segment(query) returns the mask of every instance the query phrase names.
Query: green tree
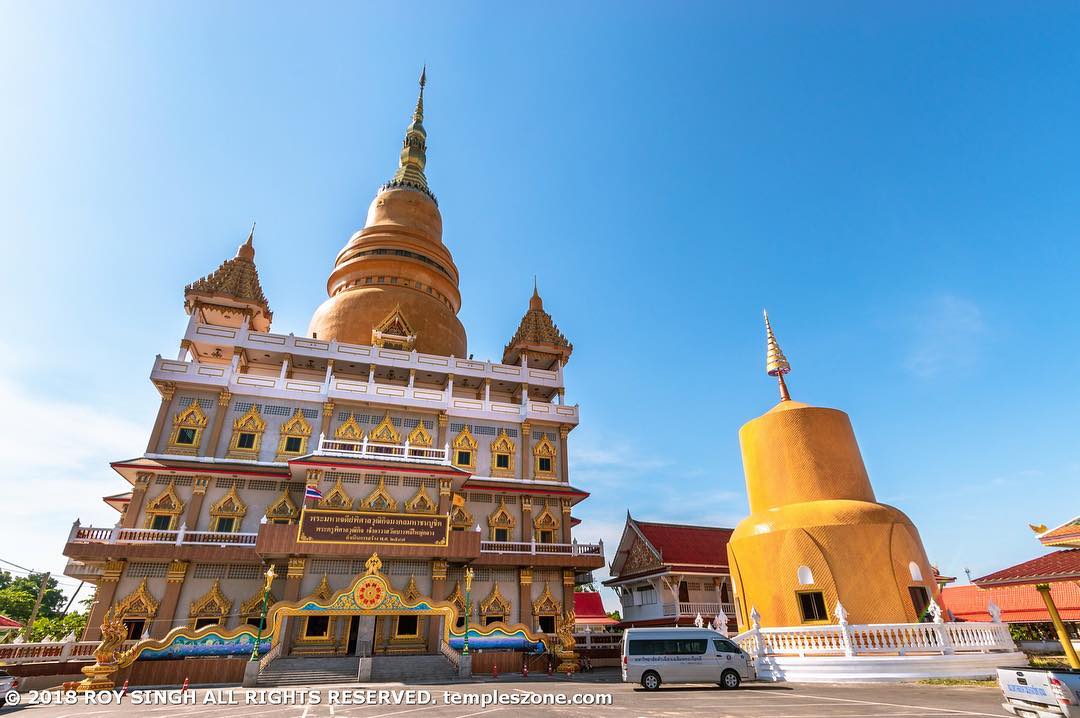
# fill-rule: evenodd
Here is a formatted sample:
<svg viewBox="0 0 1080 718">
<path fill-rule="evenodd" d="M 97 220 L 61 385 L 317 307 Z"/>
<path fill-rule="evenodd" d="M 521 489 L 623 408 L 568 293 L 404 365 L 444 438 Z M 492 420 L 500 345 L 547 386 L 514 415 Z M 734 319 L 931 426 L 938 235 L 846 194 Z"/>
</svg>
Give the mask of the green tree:
<svg viewBox="0 0 1080 718">
<path fill-rule="evenodd" d="M 76 640 L 80 639 L 86 626 L 88 613 L 70 613 L 66 616 L 47 617 L 37 619 L 32 626 L 30 636 L 30 642 L 39 642 L 48 638 L 61 639 L 74 632 Z"/>
<path fill-rule="evenodd" d="M 24 577 L 13 577 L 8 571 L 0 571 L 0 613 L 20 622 L 24 623 L 29 620 L 40 589 L 42 584 L 43 574 L 34 574 Z M 62 612 L 65 604 L 65 598 L 56 579 L 50 577 L 43 598 L 38 617 L 57 617 Z"/>
</svg>

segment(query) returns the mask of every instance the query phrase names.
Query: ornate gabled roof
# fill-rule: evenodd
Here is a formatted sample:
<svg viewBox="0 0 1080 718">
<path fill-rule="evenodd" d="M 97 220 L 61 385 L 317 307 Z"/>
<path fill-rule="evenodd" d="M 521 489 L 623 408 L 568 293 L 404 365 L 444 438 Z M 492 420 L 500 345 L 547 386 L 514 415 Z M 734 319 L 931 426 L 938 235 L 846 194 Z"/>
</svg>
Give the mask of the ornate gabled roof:
<svg viewBox="0 0 1080 718">
<path fill-rule="evenodd" d="M 559 330 L 549 314 L 543 308 L 543 302 L 534 283 L 534 291 L 529 303 L 529 308 L 523 317 L 514 336 L 504 349 L 503 364 L 517 364 L 522 354 L 526 354 L 530 359 L 551 360 L 557 359 L 565 364 L 573 350 L 573 346 Z"/>
<path fill-rule="evenodd" d="M 269 328 L 272 312 L 261 286 L 254 261 L 255 253 L 253 245 L 254 225 L 247 239 L 238 249 L 234 257 L 223 262 L 215 271 L 185 287 L 186 306 L 190 312 L 194 307 L 193 298 L 224 299 L 240 304 L 250 305 L 253 309 L 260 310 L 264 318 L 264 322 L 256 322 L 259 311 L 254 313 L 253 324 L 265 324 L 265 327 L 256 326 L 261 332 Z"/>
</svg>

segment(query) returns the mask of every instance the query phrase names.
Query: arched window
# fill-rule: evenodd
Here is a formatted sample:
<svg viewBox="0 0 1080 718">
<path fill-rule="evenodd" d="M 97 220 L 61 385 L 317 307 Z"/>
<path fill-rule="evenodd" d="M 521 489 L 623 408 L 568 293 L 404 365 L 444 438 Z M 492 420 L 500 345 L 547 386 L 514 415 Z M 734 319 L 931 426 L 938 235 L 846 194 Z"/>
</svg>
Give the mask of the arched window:
<svg viewBox="0 0 1080 718">
<path fill-rule="evenodd" d="M 811 570 L 808 566 L 802 565 L 797 571 L 797 578 L 800 585 L 810 585 L 814 584 L 814 578 Z"/>
<path fill-rule="evenodd" d="M 913 562 L 909 562 L 909 569 L 912 581 L 920 582 L 923 581 L 922 573 L 920 568 L 916 562 L 912 561 Z"/>
</svg>

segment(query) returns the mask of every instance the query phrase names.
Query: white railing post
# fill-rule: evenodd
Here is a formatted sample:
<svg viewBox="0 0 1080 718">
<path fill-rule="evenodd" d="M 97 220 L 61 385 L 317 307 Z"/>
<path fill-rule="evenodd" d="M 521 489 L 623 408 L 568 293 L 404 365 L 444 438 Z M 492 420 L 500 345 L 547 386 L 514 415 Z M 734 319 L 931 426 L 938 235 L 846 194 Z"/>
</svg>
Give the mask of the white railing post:
<svg viewBox="0 0 1080 718">
<path fill-rule="evenodd" d="M 69 533 L 68 542 L 72 542 L 76 537 L 81 524 L 78 518 L 73 522 L 71 529 Z"/>
<path fill-rule="evenodd" d="M 841 635 L 841 641 L 844 651 L 845 656 L 849 657 L 854 655 L 851 637 L 851 630 L 848 621 L 848 614 L 846 610 L 838 600 L 834 610 L 834 615 L 836 616 Z"/>
<path fill-rule="evenodd" d="M 121 529 L 120 523 L 118 521 L 112 528 L 110 534 L 109 543 L 114 544 L 118 542 Z"/>
<path fill-rule="evenodd" d="M 951 638 L 944 624 L 943 610 L 932 597 L 928 609 L 933 619 L 934 629 L 938 636 L 941 648 L 943 654 L 953 654 L 955 651 Z"/>
<path fill-rule="evenodd" d="M 177 546 L 182 545 L 184 538 L 186 525 L 182 522 L 181 522 L 176 536 L 175 543 Z"/>
<path fill-rule="evenodd" d="M 766 648 L 763 642 L 760 623 L 760 615 L 755 606 L 750 610 L 751 626 L 750 633 L 753 639 L 754 653 L 754 659 L 763 658 L 767 652 Z"/>
</svg>

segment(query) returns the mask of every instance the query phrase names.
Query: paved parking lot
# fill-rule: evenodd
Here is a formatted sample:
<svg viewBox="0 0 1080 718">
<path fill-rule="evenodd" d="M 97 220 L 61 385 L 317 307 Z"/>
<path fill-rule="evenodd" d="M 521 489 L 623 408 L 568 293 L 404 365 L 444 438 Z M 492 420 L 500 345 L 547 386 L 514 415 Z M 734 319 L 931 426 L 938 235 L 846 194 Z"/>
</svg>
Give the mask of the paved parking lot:
<svg viewBox="0 0 1080 718">
<path fill-rule="evenodd" d="M 995 688 L 930 686 L 917 684 L 851 685 L 797 684 L 749 684 L 733 692 L 709 686 L 665 686 L 652 694 L 601 675 L 588 680 L 512 679 L 448 685 L 372 685 L 371 689 L 395 691 L 412 690 L 429 691 L 431 702 L 407 702 L 410 698 L 426 700 L 423 694 L 388 694 L 376 705 L 355 705 L 366 694 L 351 694 L 347 691 L 366 690 L 368 686 L 328 686 L 269 689 L 251 704 L 245 704 L 243 688 L 214 690 L 189 691 L 184 697 L 192 702 L 184 705 L 135 705 L 130 695 L 119 705 L 22 705 L 0 709 L 0 715 L 27 718 L 107 718 L 111 716 L 128 716 L 220 718 L 323 718 L 330 716 L 365 718 L 473 718 L 494 713 L 493 718 L 543 715 L 598 718 L 632 718 L 658 716 L 666 718 L 870 718 L 900 716 L 1007 716 L 999 705 L 1000 694 Z M 610 695 L 610 705 L 554 705 L 551 701 L 594 701 Z M 292 705 L 272 705 L 266 700 L 285 700 L 288 695 L 299 702 Z M 237 703 L 229 706 L 211 701 L 231 698 Z M 497 700 L 500 695 L 506 704 L 484 703 L 484 699 Z M 338 691 L 335 705 L 330 705 L 331 691 Z M 313 705 L 310 690 L 318 694 L 318 703 Z M 345 705 L 341 699 L 352 699 L 353 705 Z"/>
</svg>

